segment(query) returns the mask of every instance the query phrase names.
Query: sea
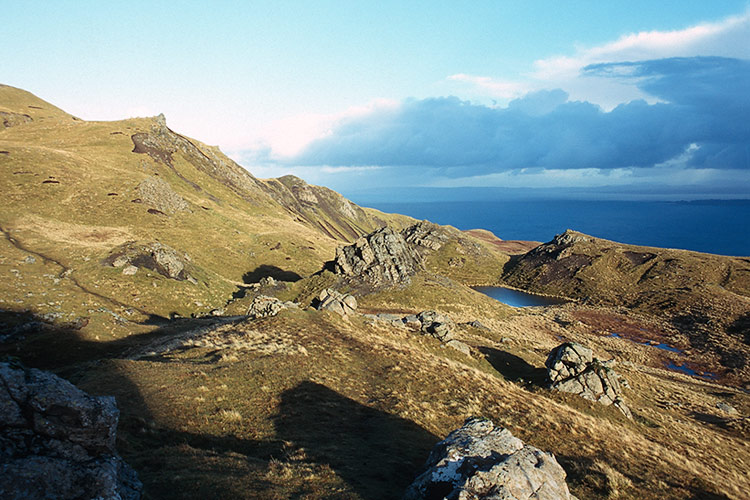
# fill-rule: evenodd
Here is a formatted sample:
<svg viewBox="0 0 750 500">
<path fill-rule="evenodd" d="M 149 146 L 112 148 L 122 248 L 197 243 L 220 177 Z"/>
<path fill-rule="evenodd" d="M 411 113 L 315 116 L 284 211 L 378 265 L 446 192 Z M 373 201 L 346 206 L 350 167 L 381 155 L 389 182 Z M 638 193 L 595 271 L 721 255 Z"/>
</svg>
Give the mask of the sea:
<svg viewBox="0 0 750 500">
<path fill-rule="evenodd" d="M 528 240 L 545 242 L 569 228 L 597 237 L 629 244 L 681 249 L 731 256 L 750 256 L 750 200 L 648 201 L 556 200 L 538 199 L 533 200 L 429 201 L 367 201 L 364 205 L 389 213 L 399 213 L 464 230 L 479 228 L 489 230 L 503 240 Z"/>
</svg>

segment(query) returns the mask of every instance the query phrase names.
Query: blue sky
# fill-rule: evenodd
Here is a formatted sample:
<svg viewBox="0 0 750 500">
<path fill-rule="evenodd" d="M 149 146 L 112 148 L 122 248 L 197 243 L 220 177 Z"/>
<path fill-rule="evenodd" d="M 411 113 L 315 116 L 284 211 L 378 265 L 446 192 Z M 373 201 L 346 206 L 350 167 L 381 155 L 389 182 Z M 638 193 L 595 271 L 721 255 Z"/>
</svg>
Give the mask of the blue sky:
<svg viewBox="0 0 750 500">
<path fill-rule="evenodd" d="M 347 193 L 366 187 L 413 186 L 475 186 L 609 189 L 690 192 L 692 197 L 750 196 L 750 7 L 747 1 L 616 1 L 363 2 L 80 2 L 3 2 L 2 83 L 24 88 L 84 119 L 108 120 L 165 113 L 170 128 L 221 148 L 261 178 L 291 173 Z"/>
</svg>

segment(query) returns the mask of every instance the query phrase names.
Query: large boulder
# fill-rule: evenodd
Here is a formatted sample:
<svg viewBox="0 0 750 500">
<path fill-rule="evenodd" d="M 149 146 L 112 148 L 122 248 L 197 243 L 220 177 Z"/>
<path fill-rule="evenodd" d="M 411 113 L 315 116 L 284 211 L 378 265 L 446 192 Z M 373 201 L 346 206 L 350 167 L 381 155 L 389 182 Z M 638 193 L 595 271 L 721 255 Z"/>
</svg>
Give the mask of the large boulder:
<svg viewBox="0 0 750 500">
<path fill-rule="evenodd" d="M 555 390 L 576 394 L 586 399 L 600 403 L 606 406 L 613 404 L 630 419 L 632 415 L 621 394 L 620 377 L 615 371 L 608 367 L 607 363 L 593 356 L 592 350 L 578 343 L 569 342 L 560 345 L 551 351 L 545 363 L 551 388 Z"/>
<path fill-rule="evenodd" d="M 403 500 L 443 499 L 450 500 L 561 500 L 572 499 L 565 481 L 566 474 L 553 455 L 526 444 L 514 436 L 506 429 L 496 426 L 489 420 L 481 418 L 471 418 L 466 421 L 462 427 L 452 432 L 432 449 L 425 467 L 425 472 L 418 476 L 405 493 Z"/>
<path fill-rule="evenodd" d="M 156 272 L 165 277 L 180 281 L 187 280 L 197 284 L 197 281 L 188 273 L 190 258 L 187 254 L 179 252 L 171 247 L 159 242 L 150 242 L 146 243 L 128 242 L 113 249 L 103 263 L 115 267 L 122 268 L 125 274 L 135 274 L 130 268 L 145 268 Z"/>
<path fill-rule="evenodd" d="M 275 316 L 283 309 L 290 308 L 295 308 L 299 306 L 295 303 L 290 301 L 284 302 L 277 298 L 263 295 L 258 295 L 253 300 L 246 313 L 250 318 L 255 319 L 266 317 Z"/>
<path fill-rule="evenodd" d="M 415 274 L 423 268 L 421 260 L 408 245 L 401 234 L 388 227 L 384 227 L 355 241 L 352 245 L 337 248 L 334 264 L 334 273 L 348 277 L 355 277 L 376 286 L 394 284 L 410 284 L 410 277 Z"/>
<path fill-rule="evenodd" d="M 142 486 L 135 472 L 116 454 L 115 441 L 119 412 L 113 397 L 92 397 L 56 375 L 35 369 L 25 369 L 6 363 L 0 363 L 0 468 L 0 499 L 99 498 L 131 500 L 140 498 Z"/>
<path fill-rule="evenodd" d="M 328 288 L 320 292 L 318 299 L 316 308 L 320 310 L 329 310 L 341 315 L 342 316 L 348 316 L 355 313 L 358 306 L 356 299 L 353 295 L 341 293 L 329 288 Z"/>
</svg>

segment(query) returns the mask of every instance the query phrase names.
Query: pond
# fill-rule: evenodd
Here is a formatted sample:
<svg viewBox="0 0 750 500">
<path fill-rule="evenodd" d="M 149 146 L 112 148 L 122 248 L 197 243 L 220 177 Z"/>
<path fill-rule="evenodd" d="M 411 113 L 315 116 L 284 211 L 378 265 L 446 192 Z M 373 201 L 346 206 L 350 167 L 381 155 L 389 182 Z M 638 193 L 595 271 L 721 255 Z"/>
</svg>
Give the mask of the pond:
<svg viewBox="0 0 750 500">
<path fill-rule="evenodd" d="M 521 291 L 503 287 L 490 287 L 484 286 L 482 287 L 474 287 L 474 290 L 478 291 L 496 300 L 512 307 L 527 307 L 542 306 L 559 305 L 569 302 L 559 298 L 536 295 Z"/>
</svg>

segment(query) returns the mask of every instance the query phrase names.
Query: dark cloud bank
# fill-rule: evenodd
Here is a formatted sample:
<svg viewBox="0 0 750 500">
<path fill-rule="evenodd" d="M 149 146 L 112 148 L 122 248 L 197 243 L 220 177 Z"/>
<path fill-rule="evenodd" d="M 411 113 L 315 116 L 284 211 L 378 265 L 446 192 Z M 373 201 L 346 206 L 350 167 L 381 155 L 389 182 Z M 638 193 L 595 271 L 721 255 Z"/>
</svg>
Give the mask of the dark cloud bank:
<svg viewBox="0 0 750 500">
<path fill-rule="evenodd" d="M 584 68 L 584 75 L 626 79 L 662 102 L 649 104 L 641 100 L 623 104 L 608 112 L 589 102 L 568 102 L 566 93 L 560 90 L 540 91 L 513 102 L 501 109 L 471 104 L 454 97 L 409 100 L 396 110 L 383 110 L 341 123 L 330 136 L 312 143 L 291 162 L 298 165 L 360 166 L 371 165 L 434 167 L 451 176 L 480 175 L 505 170 L 539 167 L 551 169 L 650 167 L 681 157 L 688 168 L 750 169 L 750 61 L 715 57 L 691 57 L 624 63 L 595 64 Z"/>
</svg>

